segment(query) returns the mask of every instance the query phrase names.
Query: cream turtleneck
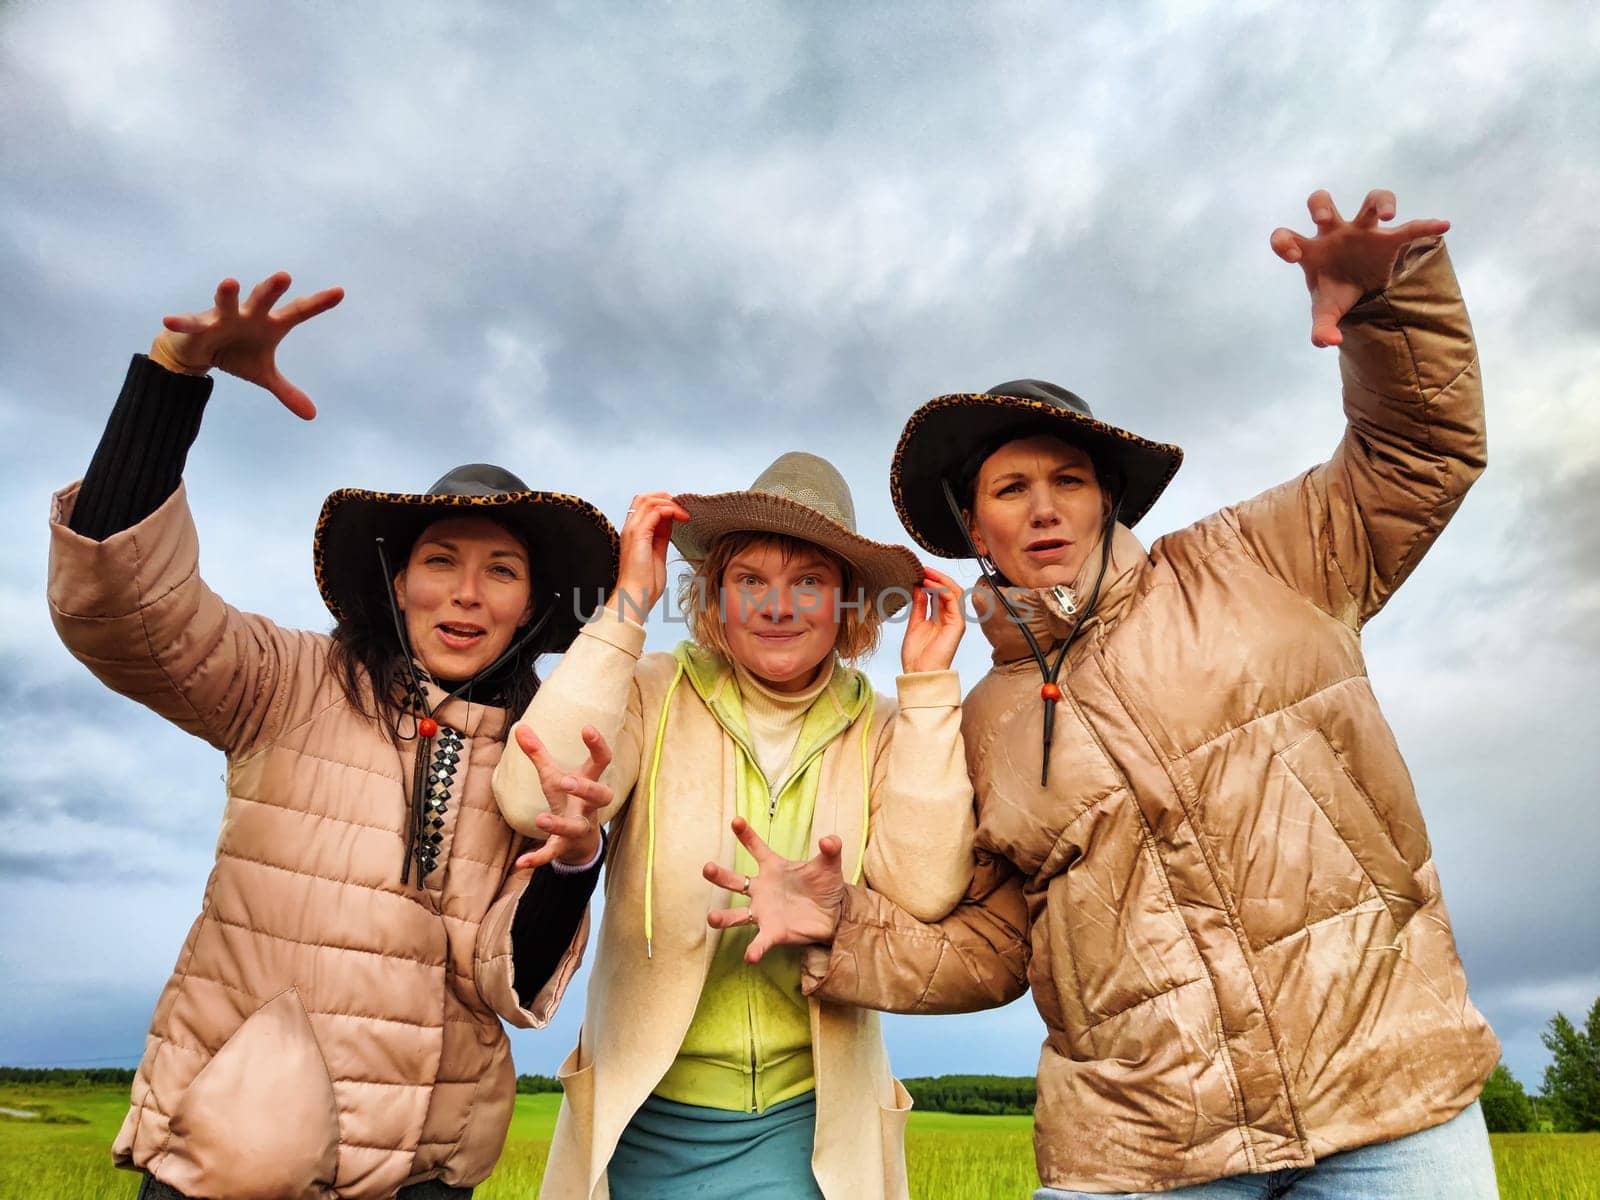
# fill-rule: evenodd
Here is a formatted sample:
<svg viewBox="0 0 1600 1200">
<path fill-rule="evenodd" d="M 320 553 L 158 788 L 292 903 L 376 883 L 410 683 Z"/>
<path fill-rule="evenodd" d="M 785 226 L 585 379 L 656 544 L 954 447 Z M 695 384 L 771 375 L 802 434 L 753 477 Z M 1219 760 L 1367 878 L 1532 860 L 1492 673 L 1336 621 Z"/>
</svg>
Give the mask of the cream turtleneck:
<svg viewBox="0 0 1600 1200">
<path fill-rule="evenodd" d="M 788 769 L 806 713 L 831 680 L 836 660 L 830 657 L 819 672 L 815 681 L 803 691 L 794 693 L 777 692 L 764 684 L 737 662 L 733 664 L 746 720 L 757 762 L 770 787 L 777 786 Z"/>
</svg>

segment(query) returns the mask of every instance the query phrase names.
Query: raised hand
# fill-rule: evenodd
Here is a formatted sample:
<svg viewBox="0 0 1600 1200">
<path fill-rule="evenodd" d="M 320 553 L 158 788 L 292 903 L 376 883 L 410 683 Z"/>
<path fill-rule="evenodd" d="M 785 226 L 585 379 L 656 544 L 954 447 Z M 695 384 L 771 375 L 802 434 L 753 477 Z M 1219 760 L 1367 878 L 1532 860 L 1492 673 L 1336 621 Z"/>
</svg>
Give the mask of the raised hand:
<svg viewBox="0 0 1600 1200">
<path fill-rule="evenodd" d="M 1318 232 L 1311 239 L 1281 226 L 1271 234 L 1271 245 L 1281 259 L 1302 266 L 1312 299 L 1312 342 L 1319 347 L 1339 345 L 1343 339 L 1337 323 L 1362 296 L 1385 288 L 1400 252 L 1413 240 L 1440 235 L 1450 229 L 1449 221 L 1430 219 L 1413 220 L 1394 227 L 1381 228 L 1378 222 L 1392 220 L 1397 208 L 1393 192 L 1379 189 L 1369 192 L 1353 222 L 1342 219 L 1327 190 L 1317 190 L 1308 199 L 1308 209 Z"/>
<path fill-rule="evenodd" d="M 519 723 L 514 730 L 518 744 L 538 771 L 540 784 L 552 811 L 537 815 L 534 823 L 548 838 L 536 849 L 520 856 L 515 863 L 517 870 L 535 868 L 557 860 L 576 867 L 592 860 L 601 846 L 601 833 L 594 815 L 612 802 L 613 790 L 599 779 L 613 758 L 605 740 L 596 729 L 586 726 L 581 734 L 590 756 L 577 771 L 565 770 L 557 764 L 532 729 Z"/>
<path fill-rule="evenodd" d="M 790 861 L 773 851 L 742 818 L 734 818 L 731 829 L 757 862 L 758 874 L 742 876 L 714 862 L 705 863 L 704 878 L 728 891 L 749 896 L 749 906 L 710 910 L 707 920 L 712 927 L 724 929 L 749 924 L 758 925 L 758 930 L 744 957 L 748 963 L 758 963 L 769 948 L 785 944 L 827 944 L 832 941 L 842 910 L 845 886 L 841 864 L 842 842 L 836 834 L 820 838 L 818 856 L 803 862 Z"/>
<path fill-rule="evenodd" d="M 291 412 L 307 421 L 315 417 L 315 407 L 305 392 L 286 380 L 274 361 L 278 345 L 293 327 L 337 305 L 344 297 L 344 289 L 336 287 L 303 296 L 273 310 L 290 286 L 291 279 L 287 272 L 277 272 L 258 283 L 242 305 L 239 300 L 239 283 L 225 278 L 216 289 L 213 308 L 204 312 L 164 317 L 164 330 L 153 341 L 150 357 L 168 370 L 199 375 L 215 367 L 268 390 Z"/>
<path fill-rule="evenodd" d="M 634 496 L 620 532 L 620 564 L 618 585 L 605 605 L 614 614 L 643 622 L 646 615 L 660 599 L 666 587 L 666 561 L 674 521 L 687 521 L 690 515 L 665 492 L 652 492 Z"/>
<path fill-rule="evenodd" d="M 902 642 L 901 654 L 903 670 L 907 673 L 946 670 L 952 665 L 954 656 L 965 630 L 965 619 L 961 605 L 961 589 L 950 576 L 924 566 L 924 577 L 913 596 L 908 624 Z"/>
</svg>

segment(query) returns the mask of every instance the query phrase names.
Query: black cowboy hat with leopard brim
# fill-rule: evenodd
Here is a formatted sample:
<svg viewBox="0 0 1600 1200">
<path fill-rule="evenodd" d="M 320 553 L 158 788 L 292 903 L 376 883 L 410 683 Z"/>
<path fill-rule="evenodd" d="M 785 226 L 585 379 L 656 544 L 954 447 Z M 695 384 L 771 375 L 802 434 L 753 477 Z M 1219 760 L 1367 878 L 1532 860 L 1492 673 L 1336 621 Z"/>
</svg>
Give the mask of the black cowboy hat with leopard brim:
<svg viewBox="0 0 1600 1200">
<path fill-rule="evenodd" d="M 1121 495 L 1120 520 L 1130 528 L 1148 512 L 1180 467 L 1184 453 L 1178 446 L 1154 441 L 1095 418 L 1087 403 L 1070 391 L 1044 381 L 1025 379 L 998 385 L 986 392 L 937 396 L 916 410 L 906 423 L 891 463 L 891 492 L 899 518 L 920 546 L 942 558 L 970 558 L 972 550 L 943 492 L 946 482 L 956 488 L 963 468 L 980 447 L 995 448 L 1011 439 L 1048 433 L 1080 446 L 1094 459 L 1097 470 L 1112 477 Z"/>
<path fill-rule="evenodd" d="M 314 568 L 320 593 L 335 619 L 390 622 L 388 581 L 376 547 L 380 537 L 391 569 L 401 568 L 416 537 L 432 522 L 453 517 L 484 516 L 513 530 L 528 545 L 536 606 L 556 603 L 545 648 L 556 653 L 566 647 L 582 625 L 584 612 L 599 606 L 616 583 L 619 565 L 619 539 L 616 529 L 597 508 L 577 496 L 533 490 L 511 472 L 489 464 L 468 464 L 451 470 L 424 493 L 386 493 L 354 488 L 339 489 L 326 497 L 314 534 Z"/>
</svg>

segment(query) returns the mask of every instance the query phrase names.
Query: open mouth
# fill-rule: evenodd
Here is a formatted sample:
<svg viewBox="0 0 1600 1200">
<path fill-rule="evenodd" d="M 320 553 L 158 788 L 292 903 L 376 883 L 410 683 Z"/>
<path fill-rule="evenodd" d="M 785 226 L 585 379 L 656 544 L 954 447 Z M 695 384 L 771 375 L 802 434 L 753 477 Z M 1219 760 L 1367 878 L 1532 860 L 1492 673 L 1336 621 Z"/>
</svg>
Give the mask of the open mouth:
<svg viewBox="0 0 1600 1200">
<path fill-rule="evenodd" d="M 438 623 L 435 628 L 441 639 L 447 646 L 457 649 L 468 648 L 487 635 L 483 628 L 474 625 L 462 623 Z"/>
<path fill-rule="evenodd" d="M 1028 554 L 1038 557 L 1053 557 L 1064 551 L 1070 546 L 1070 542 L 1063 539 L 1041 539 L 1028 544 L 1025 549 Z"/>
</svg>

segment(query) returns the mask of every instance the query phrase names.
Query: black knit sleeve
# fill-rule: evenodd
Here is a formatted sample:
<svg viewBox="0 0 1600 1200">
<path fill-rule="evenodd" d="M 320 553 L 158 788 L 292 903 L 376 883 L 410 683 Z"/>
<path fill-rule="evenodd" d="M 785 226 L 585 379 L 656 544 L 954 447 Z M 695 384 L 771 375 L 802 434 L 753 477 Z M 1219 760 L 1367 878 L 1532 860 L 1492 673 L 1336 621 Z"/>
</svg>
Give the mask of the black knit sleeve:
<svg viewBox="0 0 1600 1200">
<path fill-rule="evenodd" d="M 182 477 L 188 451 L 196 436 L 214 382 L 207 376 L 193 376 L 170 372 L 140 353 L 132 359 L 123 387 L 82 483 L 68 525 L 79 535 L 101 541 L 140 522 L 174 494 Z"/>
<path fill-rule="evenodd" d="M 519 1001 L 527 1008 L 551 978 L 576 933 L 600 875 L 604 854 L 604 842 L 601 855 L 590 869 L 575 873 L 558 873 L 547 866 L 536 869 L 519 903 L 512 922 L 513 982 Z"/>
</svg>

